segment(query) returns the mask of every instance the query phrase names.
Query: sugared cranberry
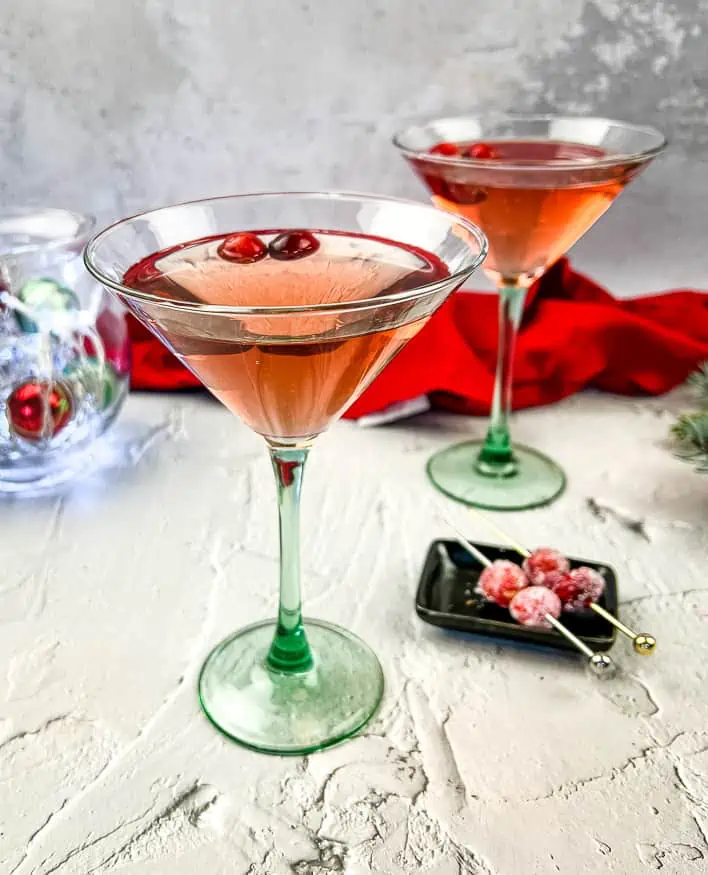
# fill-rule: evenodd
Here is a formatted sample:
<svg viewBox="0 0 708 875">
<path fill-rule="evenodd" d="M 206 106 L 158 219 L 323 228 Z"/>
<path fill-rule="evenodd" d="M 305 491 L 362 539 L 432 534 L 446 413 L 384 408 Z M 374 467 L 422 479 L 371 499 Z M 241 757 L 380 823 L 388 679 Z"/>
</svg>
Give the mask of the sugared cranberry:
<svg viewBox="0 0 708 875">
<path fill-rule="evenodd" d="M 548 620 L 546 615 L 550 615 L 556 620 L 561 614 L 561 602 L 559 597 L 548 588 L 541 586 L 530 586 L 518 592 L 512 600 L 509 606 L 509 612 L 514 619 L 521 624 L 529 627 L 549 629 L 553 626 Z"/>
<path fill-rule="evenodd" d="M 462 153 L 463 157 L 477 160 L 494 159 L 498 156 L 490 145 L 482 142 L 473 143 L 465 147 Z"/>
<path fill-rule="evenodd" d="M 570 565 L 568 559 L 558 551 L 551 548 L 543 547 L 535 550 L 524 560 L 523 567 L 532 585 L 545 585 L 545 576 L 552 572 L 558 572 L 565 573 L 569 571 Z"/>
<path fill-rule="evenodd" d="M 579 567 L 571 571 L 560 581 L 553 588 L 563 603 L 563 610 L 569 612 L 581 611 L 588 608 L 590 603 L 598 601 L 604 592 L 605 586 L 605 581 L 601 574 L 593 569 L 586 567 Z"/>
<path fill-rule="evenodd" d="M 458 147 L 456 144 L 448 142 L 443 142 L 434 146 L 429 150 L 430 154 L 439 155 L 450 157 L 455 156 L 459 156 L 460 152 Z"/>
<path fill-rule="evenodd" d="M 228 235 L 218 247 L 217 253 L 222 259 L 239 264 L 248 264 L 256 262 L 267 256 L 268 248 L 256 234 L 245 232 Z"/>
<path fill-rule="evenodd" d="M 521 567 L 507 560 L 497 560 L 484 570 L 480 576 L 478 586 L 482 593 L 491 601 L 502 607 L 507 607 L 518 591 L 526 587 L 528 582 L 527 578 Z"/>
<path fill-rule="evenodd" d="M 310 232 L 293 230 L 283 233 L 270 242 L 269 247 L 270 256 L 278 260 L 296 260 L 311 255 L 319 249 L 320 243 Z"/>
</svg>

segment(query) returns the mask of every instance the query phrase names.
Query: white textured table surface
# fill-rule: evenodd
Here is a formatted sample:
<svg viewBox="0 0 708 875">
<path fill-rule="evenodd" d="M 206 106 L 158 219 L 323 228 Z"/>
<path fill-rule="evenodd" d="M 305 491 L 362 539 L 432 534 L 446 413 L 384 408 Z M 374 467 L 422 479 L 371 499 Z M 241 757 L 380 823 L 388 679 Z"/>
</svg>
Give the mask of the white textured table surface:
<svg viewBox="0 0 708 875">
<path fill-rule="evenodd" d="M 551 452 L 570 472 L 570 490 L 550 508 L 502 518 L 524 540 L 603 560 L 618 568 L 624 619 L 660 639 L 656 657 L 641 660 L 621 638 L 613 652 L 623 674 L 604 685 L 587 676 L 578 662 L 441 633 L 416 619 L 412 598 L 427 543 L 444 532 L 434 518 L 422 465 L 432 449 L 482 429 L 481 421 L 432 414 L 405 425 L 367 430 L 342 422 L 320 441 L 307 470 L 303 520 L 306 611 L 347 625 L 371 642 L 384 663 L 388 689 L 380 715 L 361 738 L 305 759 L 259 756 L 225 741 L 201 715 L 195 693 L 196 674 L 209 648 L 233 628 L 274 613 L 276 589 L 276 518 L 270 468 L 261 442 L 216 404 L 201 396 L 131 397 L 114 435 L 115 469 L 61 498 L 0 504 L 0 871 L 3 875 L 117 873 L 121 875 L 323 875 L 327 873 L 500 873 L 700 873 L 708 868 L 708 481 L 674 459 L 661 444 L 679 397 L 643 401 L 588 395 L 516 417 L 516 437 Z"/>
</svg>

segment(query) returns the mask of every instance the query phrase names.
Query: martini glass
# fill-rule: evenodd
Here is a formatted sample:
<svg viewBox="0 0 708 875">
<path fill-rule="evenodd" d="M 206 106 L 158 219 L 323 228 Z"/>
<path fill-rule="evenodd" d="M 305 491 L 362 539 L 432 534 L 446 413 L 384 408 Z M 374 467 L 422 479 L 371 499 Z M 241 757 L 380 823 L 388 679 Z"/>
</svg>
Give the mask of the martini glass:
<svg viewBox="0 0 708 875">
<path fill-rule="evenodd" d="M 468 505 L 501 510 L 518 510 L 548 504 L 564 490 L 565 474 L 555 462 L 536 450 L 511 443 L 509 427 L 514 349 L 527 289 L 592 226 L 633 178 L 665 147 L 664 137 L 655 129 L 605 119 L 544 116 L 497 116 L 493 118 L 459 117 L 443 118 L 412 126 L 394 136 L 394 143 L 429 190 L 436 206 L 478 223 L 489 239 L 489 255 L 483 268 L 496 287 L 499 298 L 499 335 L 496 374 L 489 427 L 484 441 L 469 441 L 444 449 L 429 460 L 428 474 L 435 485 L 449 496 Z"/>
<path fill-rule="evenodd" d="M 343 628 L 314 619 L 303 624 L 300 592 L 299 507 L 304 465 L 314 439 L 332 423 L 481 262 L 487 250 L 484 235 L 467 220 L 426 205 L 364 195 L 329 193 L 269 193 L 212 199 L 156 210 L 120 222 L 99 234 L 86 248 L 86 267 L 174 352 L 224 405 L 266 440 L 275 474 L 280 524 L 280 600 L 277 619 L 240 629 L 218 645 L 208 657 L 199 677 L 199 695 L 206 715 L 226 735 L 248 747 L 278 754 L 302 754 L 334 744 L 358 731 L 375 712 L 383 692 L 383 674 L 376 656 L 362 640 Z"/>
</svg>

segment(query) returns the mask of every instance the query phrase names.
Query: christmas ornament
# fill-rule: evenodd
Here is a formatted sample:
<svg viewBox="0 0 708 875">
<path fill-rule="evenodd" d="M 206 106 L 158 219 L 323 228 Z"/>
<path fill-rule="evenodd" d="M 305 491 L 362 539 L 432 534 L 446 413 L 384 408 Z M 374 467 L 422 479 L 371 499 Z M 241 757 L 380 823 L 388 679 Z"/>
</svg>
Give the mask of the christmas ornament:
<svg viewBox="0 0 708 875">
<path fill-rule="evenodd" d="M 42 382 L 31 380 L 21 384 L 14 389 L 7 400 L 6 413 L 12 432 L 28 441 L 38 441 L 46 437 L 54 437 L 70 422 L 74 407 L 71 392 L 63 382 Z"/>
<path fill-rule="evenodd" d="M 43 278 L 28 280 L 18 292 L 17 297 L 25 306 L 31 310 L 39 312 L 61 312 L 79 309 L 79 301 L 74 292 L 50 279 Z M 21 330 L 27 333 L 36 333 L 39 329 L 38 323 L 25 313 L 18 311 L 16 317 Z"/>
<path fill-rule="evenodd" d="M 118 376 L 114 367 L 106 360 L 102 365 L 94 356 L 82 361 L 64 368 L 64 375 L 94 396 L 96 408 L 100 411 L 105 410 L 113 404 L 124 386 L 124 379 Z"/>
</svg>

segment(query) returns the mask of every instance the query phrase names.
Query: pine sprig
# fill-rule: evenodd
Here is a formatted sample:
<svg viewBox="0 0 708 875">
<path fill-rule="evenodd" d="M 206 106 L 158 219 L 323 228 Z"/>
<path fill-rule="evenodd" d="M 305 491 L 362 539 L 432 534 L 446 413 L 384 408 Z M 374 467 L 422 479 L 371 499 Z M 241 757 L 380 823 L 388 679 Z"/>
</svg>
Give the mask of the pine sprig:
<svg viewBox="0 0 708 875">
<path fill-rule="evenodd" d="M 689 377 L 688 384 L 694 391 L 700 404 L 708 407 L 708 361 L 702 363 L 697 370 Z"/>
<path fill-rule="evenodd" d="M 704 362 L 695 373 L 690 376 L 688 383 L 694 391 L 698 401 L 703 406 L 699 410 L 681 414 L 676 423 L 672 426 L 671 431 L 677 443 L 676 454 L 679 458 L 692 462 L 700 473 L 708 473 L 708 362 Z"/>
</svg>

